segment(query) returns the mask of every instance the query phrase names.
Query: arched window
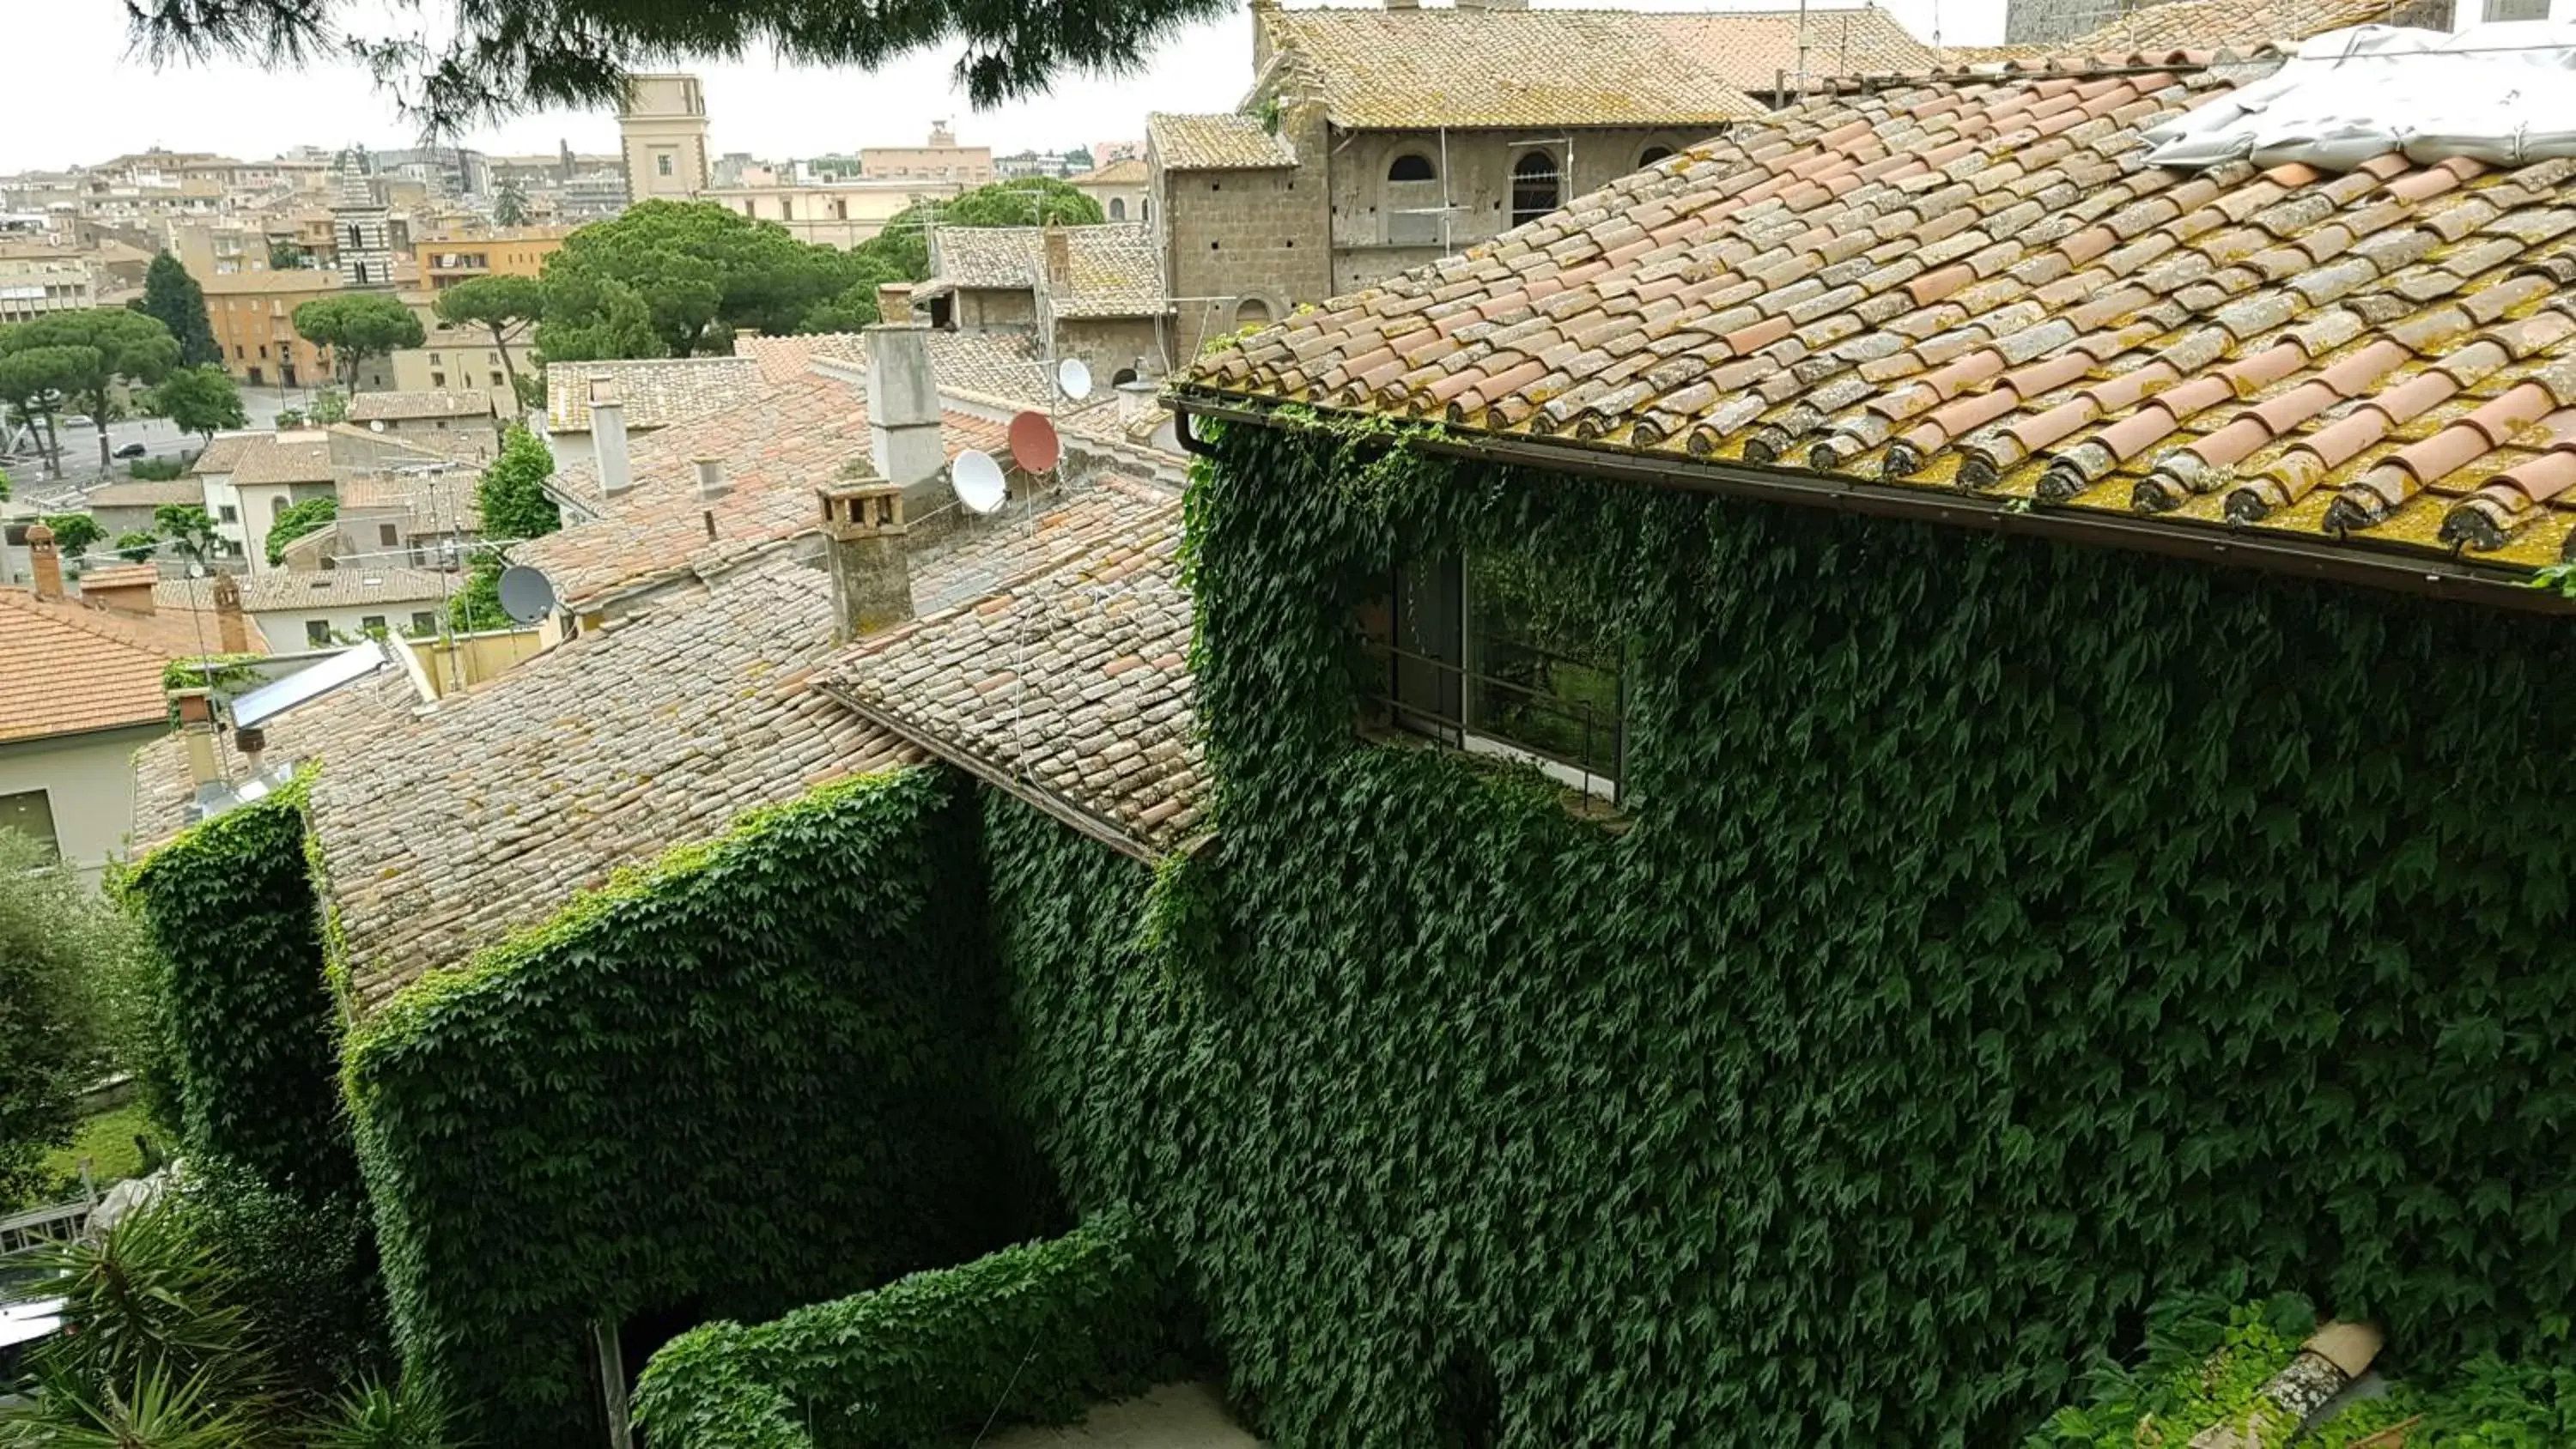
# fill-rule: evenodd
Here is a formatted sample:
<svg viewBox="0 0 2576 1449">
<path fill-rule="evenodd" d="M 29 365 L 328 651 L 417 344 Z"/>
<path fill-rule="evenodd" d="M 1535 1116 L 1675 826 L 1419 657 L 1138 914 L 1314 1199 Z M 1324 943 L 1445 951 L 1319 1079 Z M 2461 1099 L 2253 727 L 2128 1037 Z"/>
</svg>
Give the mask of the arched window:
<svg viewBox="0 0 2576 1449">
<path fill-rule="evenodd" d="M 1110 221 L 1124 221 L 1126 217 L 1126 206 L 1124 198 L 1114 197 L 1109 202 L 1107 214 Z"/>
<path fill-rule="evenodd" d="M 1651 166 L 1676 154 L 1673 148 L 1659 144 L 1647 146 L 1640 154 L 1638 160 L 1639 169 Z"/>
<path fill-rule="evenodd" d="M 1267 303 L 1261 299 L 1248 297 L 1240 300 L 1236 309 L 1235 321 L 1238 328 L 1251 325 L 1266 324 L 1271 320 L 1271 311 Z"/>
<path fill-rule="evenodd" d="M 1535 220 L 1557 209 L 1560 203 L 1560 181 L 1555 159 L 1549 152 L 1533 150 L 1522 154 L 1515 162 L 1513 168 L 1511 211 L 1512 224 L 1518 226 Z"/>
<path fill-rule="evenodd" d="M 1387 181 L 1394 182 L 1432 181 L 1437 179 L 1436 169 L 1428 156 L 1409 152 L 1395 157 L 1387 172 Z"/>
<path fill-rule="evenodd" d="M 1383 241 L 1393 245 L 1438 245 L 1444 241 L 1445 198 L 1436 167 L 1429 157 L 1416 151 L 1396 155 L 1388 166 L 1383 201 Z"/>
</svg>

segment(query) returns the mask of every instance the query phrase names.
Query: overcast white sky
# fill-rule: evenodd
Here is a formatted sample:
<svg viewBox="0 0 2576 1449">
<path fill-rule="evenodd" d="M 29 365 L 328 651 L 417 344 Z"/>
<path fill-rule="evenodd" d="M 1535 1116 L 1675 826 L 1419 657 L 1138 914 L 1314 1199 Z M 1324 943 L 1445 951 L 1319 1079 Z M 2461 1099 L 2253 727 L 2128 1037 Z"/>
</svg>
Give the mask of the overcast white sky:
<svg viewBox="0 0 2576 1449">
<path fill-rule="evenodd" d="M 0 173 L 69 166 L 155 145 L 263 158 L 296 144 L 399 146 L 414 144 L 416 134 L 364 72 L 350 65 L 273 75 L 242 64 L 155 70 L 128 49 L 122 6 L 115 0 L 4 0 L 10 14 L 7 121 L 0 121 Z M 773 63 L 702 65 L 716 150 L 776 159 L 919 141 L 933 118 L 953 119 L 962 141 L 1006 152 L 1141 137 L 1146 110 L 1220 110 L 1232 107 L 1250 81 L 1250 20 L 1239 10 L 1192 29 L 1157 49 L 1140 75 L 1110 79 L 1066 77 L 1049 97 L 980 114 L 971 112 L 953 82 L 954 54 L 916 54 L 878 71 L 785 69 Z M 525 117 L 469 137 L 466 144 L 497 153 L 552 150 L 560 138 L 587 152 L 614 149 L 614 124 L 607 115 L 554 112 Z M 2004 0 L 1890 0 L 1888 8 L 1917 35 L 1959 46 L 2000 42 Z M 1647 9 L 1779 8 L 1781 0 L 1623 0 L 1628 7 Z"/>
</svg>

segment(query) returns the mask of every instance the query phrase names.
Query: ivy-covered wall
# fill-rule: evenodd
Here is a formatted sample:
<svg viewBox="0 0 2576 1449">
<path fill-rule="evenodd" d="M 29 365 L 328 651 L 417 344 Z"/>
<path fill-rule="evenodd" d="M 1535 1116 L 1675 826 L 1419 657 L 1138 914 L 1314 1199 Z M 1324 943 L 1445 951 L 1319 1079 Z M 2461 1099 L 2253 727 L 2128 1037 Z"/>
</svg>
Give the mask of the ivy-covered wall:
<svg viewBox="0 0 2576 1449">
<path fill-rule="evenodd" d="M 463 969 L 416 983 L 356 1027 L 344 1067 L 399 1340 L 408 1366 L 470 1408 L 482 1445 L 556 1445 L 586 1438 L 597 1398 L 580 1351 L 591 1319 L 625 1320 L 634 1353 L 649 1335 L 715 1316 L 754 1319 L 979 1253 L 1028 1229 L 1030 1196 L 995 1106 L 990 1065 L 1001 1005 L 984 936 L 972 809 L 939 774 L 913 769 L 860 778 L 748 818 L 720 842 L 682 849 L 575 902 L 552 922 L 488 949 Z"/>
<path fill-rule="evenodd" d="M 1097 1402 L 1127 1397 L 1181 1376 L 1187 1314 L 1168 1300 L 1160 1252 L 1148 1228 L 1130 1211 L 1114 1207 L 1060 1237 L 1018 1244 L 956 1267 L 919 1272 L 867 1293 L 801 1308 L 765 1324 L 714 1323 L 692 1330 L 656 1352 L 636 1389 L 635 1420 L 658 1449 L 907 1449 L 969 1441 L 998 1426 L 1072 1423 Z"/>
<path fill-rule="evenodd" d="M 192 1151 L 223 1156 L 256 1172 L 268 1185 L 313 1199 L 356 1187 L 356 1168 L 336 1080 L 337 1018 L 324 973 L 317 910 L 306 867 L 303 780 L 195 826 L 146 856 L 123 886 L 155 940 L 186 1141 Z"/>
<path fill-rule="evenodd" d="M 1191 503 L 1202 712 L 1222 779 L 1222 849 L 1157 881 L 1006 800 L 986 806 L 996 930 L 1023 1045 L 1012 1090 L 1078 1207 L 1131 1199 L 1168 1229 L 1238 1391 L 1281 1446 L 1503 1444 L 1990 1445 L 2032 1427 L 2090 1349 L 2134 1342 L 2142 1305 L 2162 1290 L 2225 1280 L 2298 1290 L 2429 1351 L 2521 1337 L 2576 1296 L 2566 1132 L 2576 1105 L 2576 973 L 2564 959 L 2576 781 L 2559 766 L 2576 680 L 2565 624 L 2125 555 L 1423 459 L 1323 437 L 1232 428 Z M 1517 545 L 1608 612 L 1629 649 L 1627 829 L 1578 822 L 1546 784 L 1443 753 L 1361 743 L 1354 613 L 1399 560 L 1460 543 Z"/>
</svg>

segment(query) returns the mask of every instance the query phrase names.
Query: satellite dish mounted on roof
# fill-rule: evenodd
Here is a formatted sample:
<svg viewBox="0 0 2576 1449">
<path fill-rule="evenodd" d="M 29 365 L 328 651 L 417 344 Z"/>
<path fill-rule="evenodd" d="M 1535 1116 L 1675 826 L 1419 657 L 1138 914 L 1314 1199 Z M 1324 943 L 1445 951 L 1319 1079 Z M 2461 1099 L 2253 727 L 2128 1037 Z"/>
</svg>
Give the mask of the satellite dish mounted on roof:
<svg viewBox="0 0 2576 1449">
<path fill-rule="evenodd" d="M 1007 501 L 1007 486 L 1001 466 L 988 454 L 974 449 L 957 454 L 950 464 L 951 484 L 960 502 L 970 511 L 980 515 L 995 513 Z"/>
<path fill-rule="evenodd" d="M 1065 358 L 1059 364 L 1055 373 L 1059 388 L 1068 399 L 1078 402 L 1089 398 L 1093 388 L 1091 373 L 1086 364 L 1077 358 Z"/>
<path fill-rule="evenodd" d="M 501 609 L 514 621 L 521 624 L 532 624 L 545 617 L 555 607 L 556 595 L 550 581 L 541 571 L 523 564 L 505 568 L 496 582 Z"/>
<path fill-rule="evenodd" d="M 1008 438 L 1012 458 L 1025 473 L 1038 474 L 1051 472 L 1061 460 L 1062 450 L 1060 437 L 1051 421 L 1043 414 L 1033 411 L 1022 411 L 1009 423 Z"/>
</svg>

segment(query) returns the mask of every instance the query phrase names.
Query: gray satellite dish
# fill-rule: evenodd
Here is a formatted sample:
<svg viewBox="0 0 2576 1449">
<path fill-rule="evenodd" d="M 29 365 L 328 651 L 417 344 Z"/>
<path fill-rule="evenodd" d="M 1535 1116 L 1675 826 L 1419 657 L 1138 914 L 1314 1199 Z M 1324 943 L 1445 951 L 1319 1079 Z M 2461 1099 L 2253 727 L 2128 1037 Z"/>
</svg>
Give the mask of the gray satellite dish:
<svg viewBox="0 0 2576 1449">
<path fill-rule="evenodd" d="M 1003 471 L 993 457 L 981 451 L 969 450 L 957 455 L 951 462 L 951 481 L 953 490 L 966 508 L 977 514 L 990 514 L 1002 507 L 1007 497 L 1007 487 Z"/>
<path fill-rule="evenodd" d="M 1092 393 L 1093 381 L 1087 365 L 1077 358 L 1066 358 L 1058 365 L 1057 378 L 1061 390 L 1070 400 L 1079 401 L 1086 399 Z"/>
<path fill-rule="evenodd" d="M 555 607 L 556 597 L 550 582 L 542 572 L 534 568 L 522 565 L 505 568 L 497 582 L 499 601 L 504 612 L 517 623 L 530 624 L 543 618 Z"/>
</svg>

